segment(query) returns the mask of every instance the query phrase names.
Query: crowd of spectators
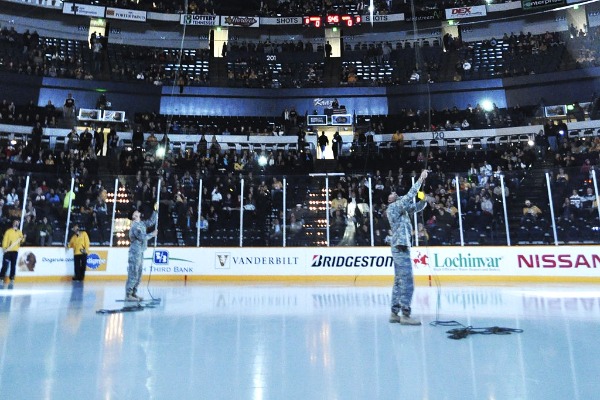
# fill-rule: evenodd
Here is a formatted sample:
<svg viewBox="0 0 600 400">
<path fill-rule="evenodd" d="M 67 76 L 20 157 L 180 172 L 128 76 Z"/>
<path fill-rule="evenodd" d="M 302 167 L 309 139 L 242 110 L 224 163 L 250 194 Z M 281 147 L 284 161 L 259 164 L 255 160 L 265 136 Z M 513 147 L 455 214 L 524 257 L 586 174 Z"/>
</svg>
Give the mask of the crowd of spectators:
<svg viewBox="0 0 600 400">
<path fill-rule="evenodd" d="M 200 61 L 209 61 L 209 49 L 186 50 L 158 48 L 154 47 L 132 46 L 123 45 L 121 46 L 113 46 L 110 53 L 114 58 L 111 63 L 111 80 L 133 80 L 158 86 L 169 84 L 175 84 L 179 86 L 204 86 L 209 84 L 208 70 L 190 71 L 177 68 L 177 65 L 195 65 Z"/>
<path fill-rule="evenodd" d="M 565 57 L 562 51 L 565 47 L 565 42 L 571 40 L 565 32 L 547 32 L 535 35 L 522 32 L 518 34 L 512 33 L 506 33 L 500 38 L 492 38 L 478 42 L 462 42 L 454 46 L 460 56 L 455 65 L 454 81 L 458 81 L 470 79 L 484 79 L 488 77 L 511 77 L 550 72 L 569 67 L 560 65 Z"/>
<path fill-rule="evenodd" d="M 573 27 L 570 32 L 570 39 L 567 43 L 568 49 L 575 64 L 575 68 L 587 68 L 600 66 L 600 46 L 598 45 L 600 38 L 600 27 L 596 26 L 585 30 L 580 30 L 578 31 Z"/>
<path fill-rule="evenodd" d="M 161 241 L 177 243 L 176 232 L 181 232 L 182 240 L 195 238 L 196 227 L 200 225 L 206 245 L 225 236 L 237 240 L 240 208 L 244 206 L 245 234 L 254 245 L 280 244 L 282 239 L 283 210 L 282 177 L 288 176 L 288 199 L 286 219 L 288 244 L 304 245 L 315 239 L 308 234 L 318 230 L 317 221 L 323 218 L 322 211 L 311 205 L 310 195 L 321 192 L 322 182 L 306 176 L 313 163 L 310 153 L 300 150 L 222 150 L 220 143 L 224 136 L 200 137 L 196 146 L 186 151 L 167 151 L 164 157 L 156 152 L 162 147 L 170 148 L 168 134 L 151 135 L 131 149 L 123 149 L 118 157 L 118 173 L 124 174 L 121 182 L 127 189 L 130 205 L 120 206 L 125 215 L 132 207 L 150 210 L 156 197 L 157 170 L 164 180 L 161 189 Z M 504 222 L 502 203 L 514 198 L 539 153 L 539 148 L 522 144 L 494 149 L 452 152 L 442 149 L 394 148 L 373 153 L 340 157 L 340 168 L 347 174 L 331 182 L 331 220 L 330 231 L 333 245 L 365 245 L 370 241 L 367 176 L 371 176 L 373 187 L 374 238 L 377 245 L 385 245 L 388 230 L 385 213 L 387 195 L 393 191 L 404 192 L 422 168 L 432 170 L 425 189 L 430 205 L 418 227 L 419 238 L 430 244 L 456 243 L 458 239 L 458 203 L 462 207 L 464 231 L 474 234 L 477 242 L 493 242 L 492 232 L 498 232 Z M 93 242 L 104 243 L 108 241 L 110 204 L 106 204 L 108 179 L 98 175 L 98 152 L 92 132 L 79 134 L 78 140 L 68 140 L 65 150 L 53 150 L 41 146 L 36 159 L 33 144 L 12 150 L 3 143 L 1 164 L 8 166 L 1 179 L 0 198 L 4 223 L 21 215 L 19 201 L 26 200 L 28 213 L 25 220 L 30 244 L 47 243 L 61 239 L 48 240 L 57 232 L 48 232 L 48 225 L 64 220 L 69 198 L 73 198 L 73 220 L 92 232 Z M 570 140 L 565 137 L 560 139 L 558 151 L 547 151 L 547 162 L 553 162 L 557 171 L 553 191 L 560 221 L 590 220 L 596 208 L 590 174 L 591 168 L 599 163 L 600 138 Z M 24 174 L 15 171 L 32 171 L 38 164 L 55 166 L 57 173 L 33 175 L 28 195 L 24 197 Z M 203 183 L 201 218 L 198 222 L 198 185 L 201 178 Z M 75 178 L 75 190 L 70 194 L 69 177 Z M 506 188 L 504 194 L 499 184 L 500 175 L 504 177 Z M 541 216 L 548 213 L 547 208 L 539 204 Z M 240 193 L 240 181 L 243 177 L 245 191 Z M 456 192 L 456 175 L 458 171 L 459 197 Z M 356 166 L 371 173 L 357 173 Z"/>
<path fill-rule="evenodd" d="M 598 28 L 587 29 L 574 35 L 568 32 L 547 32 L 536 36 L 529 33 L 507 33 L 502 37 L 471 43 L 461 41 L 446 34 L 443 39 L 422 40 L 419 60 L 411 42 L 349 42 L 344 45 L 340 75 L 340 85 L 376 85 L 381 86 L 488 78 L 501 76 L 507 77 L 554 71 L 560 69 L 580 68 L 596 65 Z M 209 49 L 180 50 L 115 44 L 107 45 L 101 37 L 91 43 L 65 40 L 39 37 L 38 32 L 26 30 L 22 33 L 5 26 L 0 31 L 0 68 L 6 71 L 30 75 L 82 79 L 140 81 L 156 85 L 178 85 L 181 91 L 187 85 L 205 86 L 210 84 Z M 322 84 L 325 61 L 324 44 L 308 40 L 276 42 L 237 39 L 227 43 L 228 85 L 240 87 L 314 87 Z M 490 65 L 485 64 L 485 52 L 492 49 L 501 49 L 501 58 Z M 378 72 L 393 71 L 389 74 L 362 75 L 357 69 L 357 62 Z M 454 66 L 447 62 L 455 50 L 459 56 Z M 267 54 L 278 55 L 278 60 L 267 60 Z M 198 68 L 200 62 L 206 62 L 205 66 Z M 571 52 L 562 52 L 565 47 Z M 448 64 L 447 70 L 440 68 Z M 97 43 L 101 46 L 97 53 Z"/>
<path fill-rule="evenodd" d="M 93 80 L 94 76 L 93 72 L 98 72 L 96 61 L 105 56 L 95 55 L 86 42 L 73 41 L 73 47 L 60 46 L 60 40 L 51 40 L 47 41 L 40 37 L 36 30 L 31 32 L 28 28 L 23 33 L 19 33 L 12 27 L 8 28 L 4 26 L 0 31 L 0 67 L 6 71 L 29 75 Z"/>
<path fill-rule="evenodd" d="M 193 231 L 198 223 L 207 233 L 207 238 L 223 229 L 234 229 L 242 202 L 262 243 L 276 243 L 281 240 L 282 228 L 281 182 L 275 177 L 273 182 L 263 177 L 306 172 L 312 164 L 311 155 L 300 146 L 292 151 L 222 151 L 219 143 L 226 134 L 274 134 L 268 126 L 236 125 L 233 120 L 205 127 L 188 127 L 201 135 L 197 147 L 184 151 L 170 151 L 164 158 L 156 153 L 160 145 L 169 148 L 167 133 L 180 133 L 184 122 L 176 120 L 166 121 L 164 116 L 148 114 L 142 120 L 143 131 L 163 134 L 163 138 L 135 144 L 133 150 L 121 152 L 117 159 L 116 131 L 109 136 L 109 154 L 115 161 L 115 171 L 132 177 L 126 183 L 137 208 L 148 208 L 156 196 L 156 179 L 152 171 L 160 170 L 165 182 L 161 192 L 162 224 L 172 230 Z M 106 190 L 97 175 L 100 134 L 93 127 L 80 133 L 70 132 L 64 149 L 49 149 L 36 139 L 43 134 L 43 128 L 55 126 L 59 114 L 51 103 L 43 108 L 30 104 L 23 106 L 4 99 L 0 105 L 1 122 L 33 126 L 31 137 L 26 146 L 6 142 L 0 143 L 0 163 L 8 166 L 0 193 L 3 221 L 17 216 L 19 208 L 14 196 L 26 197 L 28 231 L 64 217 L 65 208 L 64 199 L 74 197 L 77 221 L 95 231 L 97 242 L 107 242 Z M 455 185 L 444 173 L 468 160 L 474 164 L 465 177 L 459 179 L 461 205 L 466 212 L 466 227 L 485 230 L 498 223 L 501 204 L 507 193 L 499 192 L 498 177 L 502 174 L 507 177 L 509 193 L 517 190 L 523 173 L 533 162 L 530 150 L 522 148 L 503 153 L 478 152 L 476 157 L 457 160 L 437 151 L 423 153 L 406 148 L 400 157 L 369 160 L 347 158 L 341 162 L 349 176 L 356 172 L 350 165 L 367 165 L 389 168 L 396 159 L 408 173 L 391 169 L 387 176 L 375 173 L 376 228 L 374 234 L 378 244 L 385 243 L 385 192 L 403 190 L 410 177 L 426 166 L 434 168 L 427 191 L 431 207 L 418 229 L 420 238 L 441 242 L 456 240 L 458 196 L 452 195 Z M 488 109 L 477 105 L 461 110 L 457 108 L 427 111 L 406 109 L 396 116 L 372 118 L 370 134 L 390 132 L 401 127 L 404 132 L 471 129 L 522 125 L 537 112 L 536 108 Z M 557 168 L 580 168 L 580 173 L 569 172 L 570 184 L 563 188 L 557 180 L 556 203 L 562 221 L 581 220 L 581 216 L 593 209 L 589 172 L 598 159 L 598 141 L 571 142 L 565 139 L 551 154 Z M 5 69 L 28 74 L 51 74 L 52 67 L 63 76 L 79 76 L 72 72 L 85 65 L 84 58 L 63 56 L 34 33 L 17 34 L 13 28 L 0 30 L 5 58 L 2 65 Z M 364 176 L 355 176 L 339 182 L 334 198 L 342 197 L 334 209 L 332 227 L 333 239 L 342 244 L 363 244 L 371 232 L 366 220 Z M 173 71 L 166 72 L 163 67 L 180 59 L 178 52 L 160 49 L 129 48 L 123 61 L 141 61 L 141 79 L 137 67 L 127 70 L 122 75 L 153 83 L 173 79 Z M 508 55 L 533 54 L 560 45 L 560 36 L 551 33 L 543 35 L 507 35 L 502 41 L 508 43 Z M 235 64 L 246 64 L 239 76 L 234 72 L 233 79 L 242 81 L 244 86 L 265 87 L 274 81 L 272 71 L 251 57 L 250 61 L 237 58 Z M 295 234 L 312 225 L 309 217 L 319 218 L 307 205 L 305 195 L 293 198 L 303 201 L 285 222 Z M 231 43 L 232 54 L 243 51 L 310 52 L 309 44 L 291 43 L 265 46 Z M 14 169 L 28 171 L 54 171 L 51 180 L 34 179 L 29 196 L 23 196 L 23 174 L 15 174 Z M 389 43 L 367 46 L 366 60 L 377 63 L 385 60 Z M 202 217 L 196 222 L 198 194 L 196 188 L 200 179 L 206 182 Z M 588 46 L 594 46 L 590 38 L 599 35 L 596 30 L 572 38 Z M 190 63 L 207 54 L 199 52 L 182 54 L 183 62 Z M 28 236 L 32 242 L 48 243 L 47 235 L 36 233 Z M 297 184 L 296 195 L 316 189 L 309 184 Z M 70 194 L 66 182 L 70 176 L 77 180 L 76 189 Z M 356 139 L 358 145 L 366 144 L 369 138 L 362 131 Z M 239 178 L 248 179 L 244 193 L 239 193 Z M 193 79 L 183 75 L 183 85 L 194 84 Z M 314 86 L 322 83 L 315 71 Z M 277 75 L 286 78 L 286 71 L 282 69 Z M 297 117 L 297 126 L 305 120 Z M 257 161 L 264 156 L 265 164 Z M 289 68 L 295 73 L 301 68 Z M 542 205 L 539 212 L 547 212 Z"/>
</svg>

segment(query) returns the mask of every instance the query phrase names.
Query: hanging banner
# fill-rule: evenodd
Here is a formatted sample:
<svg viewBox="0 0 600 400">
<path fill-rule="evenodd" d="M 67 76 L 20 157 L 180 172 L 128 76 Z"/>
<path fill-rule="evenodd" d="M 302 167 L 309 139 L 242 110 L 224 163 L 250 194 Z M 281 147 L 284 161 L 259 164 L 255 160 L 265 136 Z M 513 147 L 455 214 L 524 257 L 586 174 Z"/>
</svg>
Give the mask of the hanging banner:
<svg viewBox="0 0 600 400">
<path fill-rule="evenodd" d="M 259 27 L 260 25 L 259 18 L 250 16 L 221 16 L 221 25 L 228 27 Z"/>
<path fill-rule="evenodd" d="M 448 9 L 445 10 L 447 20 L 456 19 L 460 19 L 476 17 L 482 17 L 487 15 L 486 6 L 471 6 L 469 7 L 460 7 Z"/>
<path fill-rule="evenodd" d="M 550 8 L 559 5 L 564 5 L 566 0 L 522 0 L 522 10 L 532 10 L 546 8 Z"/>
<path fill-rule="evenodd" d="M 308 126 L 321 125 L 327 125 L 327 115 L 308 115 L 307 118 L 307 124 Z"/>
<path fill-rule="evenodd" d="M 106 18 L 118 19 L 132 21 L 145 22 L 147 19 L 146 11 L 133 10 L 109 7 L 107 7 L 106 12 Z"/>
<path fill-rule="evenodd" d="M 218 25 L 218 16 L 214 15 L 207 15 L 185 14 L 180 15 L 180 25 L 201 26 L 213 26 Z"/>
<path fill-rule="evenodd" d="M 102 119 L 102 110 L 96 109 L 88 109 L 80 108 L 79 110 L 78 119 L 81 121 L 101 121 Z"/>
<path fill-rule="evenodd" d="M 103 121 L 108 122 L 125 122 L 125 112 L 123 111 L 119 111 L 105 110 L 104 113 L 103 117 Z"/>
<path fill-rule="evenodd" d="M 353 116 L 350 114 L 335 114 L 331 116 L 331 125 L 352 125 L 353 123 Z"/>
<path fill-rule="evenodd" d="M 372 18 L 373 23 L 382 23 L 391 22 L 404 21 L 405 17 L 404 13 L 401 13 L 397 14 L 391 14 L 377 15 L 373 15 L 373 20 Z M 371 17 L 368 13 L 367 15 L 363 15 L 362 18 L 363 23 L 371 23 Z"/>
<path fill-rule="evenodd" d="M 406 15 L 405 20 L 407 22 L 411 22 L 415 21 L 419 22 L 424 21 L 441 21 L 443 18 L 443 10 L 424 10 L 422 11 L 416 11 L 414 17 L 410 14 Z"/>
<path fill-rule="evenodd" d="M 277 18 L 269 17 L 260 17 L 260 25 L 300 25 L 304 22 L 302 17 L 275 17 Z"/>
<path fill-rule="evenodd" d="M 103 18 L 105 15 L 105 7 L 99 6 L 81 4 L 73 3 L 63 3 L 63 14 L 76 15 L 92 17 L 98 17 Z"/>
</svg>

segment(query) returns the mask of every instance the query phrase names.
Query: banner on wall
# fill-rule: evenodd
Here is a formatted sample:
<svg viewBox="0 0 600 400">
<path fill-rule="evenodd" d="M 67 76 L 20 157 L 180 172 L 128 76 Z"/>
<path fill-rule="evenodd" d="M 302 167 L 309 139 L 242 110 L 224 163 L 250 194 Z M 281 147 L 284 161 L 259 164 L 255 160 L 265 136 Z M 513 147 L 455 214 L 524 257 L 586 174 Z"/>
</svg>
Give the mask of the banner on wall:
<svg viewBox="0 0 600 400">
<path fill-rule="evenodd" d="M 327 115 L 308 115 L 307 118 L 307 124 L 308 126 L 321 125 L 327 125 Z"/>
<path fill-rule="evenodd" d="M 303 22 L 303 18 L 301 17 L 260 17 L 260 25 L 301 25 Z"/>
<path fill-rule="evenodd" d="M 73 252 L 63 248 L 53 247 L 21 247 L 19 251 L 17 262 L 17 274 L 23 276 L 65 276 L 73 274 Z"/>
<path fill-rule="evenodd" d="M 445 10 L 447 20 L 456 19 L 460 19 L 476 17 L 482 17 L 487 15 L 486 6 L 471 6 L 469 7 L 460 7 L 448 9 Z"/>
<path fill-rule="evenodd" d="M 521 8 L 521 4 L 517 1 L 512 1 L 504 3 L 488 4 L 487 5 L 487 13 L 503 12 L 515 9 L 517 9 Z"/>
<path fill-rule="evenodd" d="M 534 10 L 538 9 L 549 8 L 565 4 L 565 0 L 522 0 L 522 10 Z"/>
<path fill-rule="evenodd" d="M 549 118 L 558 117 L 566 117 L 567 115 L 567 109 L 566 105 L 555 105 L 553 106 L 548 106 L 544 107 L 544 112 L 545 116 Z"/>
<path fill-rule="evenodd" d="M 121 111 L 105 110 L 103 116 L 102 120 L 106 122 L 125 122 L 125 112 Z"/>
<path fill-rule="evenodd" d="M 250 16 L 221 16 L 221 25 L 228 27 L 259 27 L 260 25 L 259 18 Z"/>
<path fill-rule="evenodd" d="M 408 14 L 404 17 L 406 22 L 411 22 L 415 21 L 419 22 L 424 21 L 441 21 L 443 18 L 443 10 L 421 10 L 415 12 L 414 19 L 412 14 Z"/>
<path fill-rule="evenodd" d="M 186 14 L 182 14 L 180 17 L 180 25 L 207 26 L 213 26 L 218 25 L 218 16 L 214 15 L 208 15 Z"/>
<path fill-rule="evenodd" d="M 105 7 L 99 6 L 90 5 L 73 3 L 63 3 L 63 14 L 76 15 L 91 17 L 96 17 L 103 18 L 105 15 Z"/>
<path fill-rule="evenodd" d="M 353 118 L 352 114 L 333 114 L 331 117 L 331 125 L 338 126 L 348 126 L 353 124 Z"/>
<path fill-rule="evenodd" d="M 125 9 L 110 7 L 106 7 L 106 18 L 118 19 L 123 20 L 143 22 L 146 22 L 147 18 L 146 11 L 133 10 L 129 9 Z"/>
<path fill-rule="evenodd" d="M 88 255 L 86 261 L 86 271 L 106 271 L 107 267 L 108 257 L 108 250 L 92 250 Z"/>
<path fill-rule="evenodd" d="M 80 108 L 79 110 L 78 119 L 81 121 L 102 121 L 102 110 L 96 109 L 88 109 Z"/>
<path fill-rule="evenodd" d="M 373 23 L 380 23 L 391 22 L 404 21 L 405 17 L 404 13 L 400 13 L 398 14 L 386 14 L 378 15 L 374 14 L 372 19 Z M 363 15 L 362 18 L 363 23 L 371 23 L 371 17 L 368 13 L 367 15 Z"/>
<path fill-rule="evenodd" d="M 292 277 L 363 276 L 393 276 L 394 271 L 393 260 L 388 247 L 368 247 L 344 248 L 342 253 L 339 248 L 186 248 L 173 247 L 148 249 L 144 256 L 144 270 L 156 275 L 205 276 L 288 276 Z M 439 275 L 444 276 L 580 277 L 600 277 L 600 256 L 594 246 L 464 247 L 448 247 L 416 247 L 410 251 L 415 276 Z M 23 276 L 65 276 L 73 273 L 73 253 L 62 248 L 40 247 L 20 249 L 17 268 Z M 103 248 L 92 248 L 87 261 L 89 275 L 127 276 L 128 248 Z"/>
</svg>

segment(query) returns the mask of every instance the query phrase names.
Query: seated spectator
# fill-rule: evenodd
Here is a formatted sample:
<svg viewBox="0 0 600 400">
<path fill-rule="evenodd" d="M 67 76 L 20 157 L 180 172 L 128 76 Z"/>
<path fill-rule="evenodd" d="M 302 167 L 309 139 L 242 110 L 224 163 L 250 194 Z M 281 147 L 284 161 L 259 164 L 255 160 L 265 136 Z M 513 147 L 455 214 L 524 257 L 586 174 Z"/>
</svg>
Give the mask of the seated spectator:
<svg viewBox="0 0 600 400">
<path fill-rule="evenodd" d="M 210 151 L 211 153 L 215 154 L 220 152 L 221 151 L 221 147 L 217 140 L 216 136 L 214 135 L 213 135 L 211 140 Z"/>
<path fill-rule="evenodd" d="M 50 246 L 52 243 L 52 226 L 49 222 L 47 217 L 45 215 L 37 226 L 37 238 L 39 246 Z"/>
<path fill-rule="evenodd" d="M 36 221 L 37 213 L 36 209 L 33 205 L 32 201 L 28 199 L 25 212 L 25 217 L 29 216 L 34 222 Z"/>
<path fill-rule="evenodd" d="M 572 208 L 569 197 L 565 197 L 563 202 L 560 208 L 560 212 L 559 219 L 561 219 L 565 221 L 572 221 L 573 217 Z"/>
<path fill-rule="evenodd" d="M 211 194 L 211 206 L 215 207 L 215 209 L 220 210 L 222 206 L 223 198 L 222 194 L 221 194 L 219 186 L 215 186 L 212 191 Z"/>
<path fill-rule="evenodd" d="M 16 194 L 16 189 L 13 187 L 10 192 L 6 196 L 6 202 L 5 200 L 6 206 L 14 206 L 15 202 L 17 202 L 19 201 L 19 197 L 17 193 Z"/>
<path fill-rule="evenodd" d="M 204 218 L 206 219 L 208 226 L 208 231 L 211 233 L 215 231 L 217 229 L 219 221 L 219 215 L 217 210 L 214 205 L 211 205 L 207 211 L 205 213 Z"/>
<path fill-rule="evenodd" d="M 343 213 L 345 213 L 348 203 L 347 199 L 344 198 L 342 192 L 338 191 L 336 198 L 334 198 L 331 202 L 331 208 L 330 212 L 332 216 L 336 211 L 340 210 Z"/>
<path fill-rule="evenodd" d="M 84 203 L 80 208 L 81 222 L 82 225 L 86 227 L 92 227 L 93 215 L 94 211 L 93 207 L 89 198 L 86 198 L 85 202 Z"/>
<path fill-rule="evenodd" d="M 394 146 L 397 151 L 401 151 L 404 147 L 404 137 L 403 133 L 400 132 L 400 130 L 396 130 L 392 136 L 392 141 L 394 144 Z"/>
<path fill-rule="evenodd" d="M 441 204 L 437 204 L 436 207 L 437 214 L 436 217 L 436 225 L 438 228 L 440 227 L 448 231 L 451 229 L 454 223 L 454 220 L 450 213 L 447 213 L 445 209 Z"/>
<path fill-rule="evenodd" d="M 291 214 L 290 212 L 290 218 L 288 226 L 288 228 L 291 234 L 294 235 L 301 231 L 303 226 L 303 222 L 302 221 L 297 219 L 296 214 L 292 212 Z"/>
<path fill-rule="evenodd" d="M 414 233 L 417 238 L 420 245 L 426 245 L 428 242 L 430 237 L 423 223 L 419 222 L 417 226 L 416 232 Z"/>
<path fill-rule="evenodd" d="M 25 245 L 35 245 L 37 242 L 37 232 L 35 223 L 29 215 L 28 215 L 24 217 L 22 233 L 25 238 Z"/>
<path fill-rule="evenodd" d="M 588 210 L 592 210 L 597 207 L 596 201 L 597 201 L 596 195 L 594 194 L 593 189 L 592 187 L 587 187 L 586 192 L 582 198 L 582 209 Z"/>
<path fill-rule="evenodd" d="M 484 161 L 480 168 L 478 179 L 480 185 L 483 186 L 488 182 L 490 178 L 493 174 L 493 169 L 491 165 L 486 161 Z"/>
<path fill-rule="evenodd" d="M 570 205 L 571 207 L 571 211 L 574 217 L 578 217 L 580 215 L 580 211 L 582 207 L 582 198 L 579 194 L 577 189 L 573 189 L 571 196 L 569 198 Z"/>
<path fill-rule="evenodd" d="M 76 107 L 75 100 L 70 92 L 67 96 L 63 105 L 63 117 L 66 119 L 71 119 L 75 118 L 76 114 Z"/>
<path fill-rule="evenodd" d="M 371 242 L 370 236 L 370 232 L 369 227 L 367 223 L 361 223 L 355 233 L 355 241 L 357 246 L 370 246 Z"/>
<path fill-rule="evenodd" d="M 203 216 L 201 216 L 200 219 L 199 223 L 199 227 L 202 232 L 208 232 L 209 228 L 209 223 L 207 219 Z"/>
<path fill-rule="evenodd" d="M 562 189 L 566 188 L 567 185 L 569 181 L 569 176 L 565 171 L 563 167 L 560 167 L 555 180 L 557 187 Z"/>
<path fill-rule="evenodd" d="M 156 137 L 152 131 L 146 140 L 146 144 L 145 145 L 146 151 L 147 151 L 153 154 L 155 152 L 158 145 L 158 141 Z"/>
<path fill-rule="evenodd" d="M 20 203 L 20 202 L 17 198 L 12 205 L 6 205 L 7 209 L 7 215 L 9 219 L 14 220 L 16 219 L 19 220 L 21 219 L 22 211 Z"/>
<path fill-rule="evenodd" d="M 418 83 L 420 80 L 420 75 L 418 71 L 419 70 L 413 69 L 409 79 L 409 83 Z"/>
<path fill-rule="evenodd" d="M 269 234 L 270 244 L 280 244 L 283 234 L 283 230 L 280 224 L 279 219 L 275 218 L 272 223 Z"/>
<path fill-rule="evenodd" d="M 521 221 L 522 224 L 527 221 L 536 221 L 537 219 L 542 213 L 541 209 L 535 205 L 532 204 L 530 200 L 526 200 L 525 203 L 525 207 L 523 207 L 522 212 L 523 215 Z"/>
<path fill-rule="evenodd" d="M 484 227 L 490 225 L 493 219 L 494 211 L 493 203 L 490 196 L 487 193 L 482 196 L 481 201 L 481 226 Z"/>
<path fill-rule="evenodd" d="M 200 155 L 205 155 L 208 149 L 208 145 L 204 134 L 202 134 L 197 145 L 197 153 Z"/>
</svg>

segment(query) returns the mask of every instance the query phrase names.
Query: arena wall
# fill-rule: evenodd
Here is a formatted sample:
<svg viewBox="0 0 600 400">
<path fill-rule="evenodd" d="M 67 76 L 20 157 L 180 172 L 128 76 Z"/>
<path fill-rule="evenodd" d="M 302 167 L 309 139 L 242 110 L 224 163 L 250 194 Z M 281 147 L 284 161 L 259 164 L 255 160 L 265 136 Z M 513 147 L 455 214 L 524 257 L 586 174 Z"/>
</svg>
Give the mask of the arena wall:
<svg viewBox="0 0 600 400">
<path fill-rule="evenodd" d="M 393 261 L 388 247 L 325 247 L 313 248 L 305 247 L 283 248 L 203 248 L 157 247 L 148 249 L 145 254 L 145 276 L 151 273 L 153 280 L 188 280 L 209 281 L 232 280 L 346 281 L 390 281 L 393 277 Z M 521 281 L 559 282 L 566 281 L 597 282 L 600 278 L 600 256 L 596 245 L 578 246 L 447 247 L 414 247 L 412 251 L 413 267 L 416 278 L 422 282 L 434 279 L 450 281 L 506 282 Z M 55 247 L 26 247 L 19 251 L 17 280 L 69 280 L 73 270 L 73 251 Z M 87 280 L 125 279 L 127 273 L 127 248 L 95 247 L 88 256 Z M 35 263 L 31 263 L 31 254 L 35 255 Z"/>
</svg>

